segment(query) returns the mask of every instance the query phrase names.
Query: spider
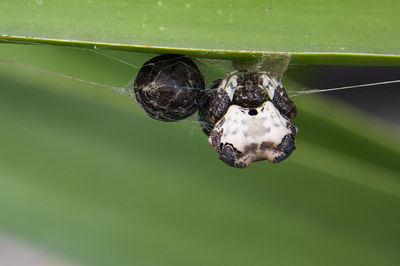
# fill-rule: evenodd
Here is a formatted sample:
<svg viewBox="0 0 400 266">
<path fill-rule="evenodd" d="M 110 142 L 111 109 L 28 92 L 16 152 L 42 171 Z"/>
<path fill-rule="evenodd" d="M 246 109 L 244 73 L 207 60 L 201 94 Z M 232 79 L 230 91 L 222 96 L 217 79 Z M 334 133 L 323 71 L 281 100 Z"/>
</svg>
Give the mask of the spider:
<svg viewBox="0 0 400 266">
<path fill-rule="evenodd" d="M 229 73 L 222 79 L 218 80 L 211 84 L 199 107 L 199 119 L 204 133 L 209 136 L 208 140 L 211 146 L 217 151 L 220 159 L 229 165 L 241 168 L 247 167 L 252 161 L 268 160 L 272 162 L 279 162 L 288 157 L 295 148 L 295 137 L 298 128 L 289 120 L 297 115 L 297 111 L 295 105 L 289 98 L 281 83 L 265 71 L 252 72 L 248 73 L 243 71 Z"/>
</svg>

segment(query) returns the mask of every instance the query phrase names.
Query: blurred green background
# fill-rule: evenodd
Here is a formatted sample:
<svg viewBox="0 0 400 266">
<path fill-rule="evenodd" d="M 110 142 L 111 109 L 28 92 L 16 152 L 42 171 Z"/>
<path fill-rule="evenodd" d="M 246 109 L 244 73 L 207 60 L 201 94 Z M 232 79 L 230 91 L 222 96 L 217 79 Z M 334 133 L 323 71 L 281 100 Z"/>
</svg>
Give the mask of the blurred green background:
<svg viewBox="0 0 400 266">
<path fill-rule="evenodd" d="M 294 123 L 298 126 L 297 149 L 284 163 L 258 162 L 245 169 L 235 169 L 221 163 L 196 122 L 164 123 L 150 119 L 129 97 L 106 89 L 6 64 L 0 63 L 0 230 L 24 239 L 46 250 L 85 265 L 400 265 L 400 145 L 398 133 L 382 122 L 357 112 L 345 104 L 310 95 L 294 98 L 300 111 Z M 0 44 L 0 58 L 31 65 L 89 80 L 123 87 L 133 78 L 138 69 L 83 49 L 44 46 Z M 107 51 L 108 55 L 120 58 L 138 66 L 155 55 Z M 284 84 L 288 90 L 298 88 L 295 77 L 304 75 L 301 68 L 291 67 L 284 78 Z M 212 79 L 206 70 L 206 80 Z"/>
</svg>

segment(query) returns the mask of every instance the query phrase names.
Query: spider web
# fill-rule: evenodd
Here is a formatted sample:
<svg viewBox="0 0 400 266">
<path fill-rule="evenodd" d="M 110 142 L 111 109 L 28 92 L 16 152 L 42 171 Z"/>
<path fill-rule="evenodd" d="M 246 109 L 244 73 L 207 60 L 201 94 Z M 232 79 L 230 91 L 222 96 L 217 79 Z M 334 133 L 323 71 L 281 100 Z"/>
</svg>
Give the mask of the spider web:
<svg viewBox="0 0 400 266">
<path fill-rule="evenodd" d="M 228 73 L 236 70 L 259 71 L 267 71 L 280 80 L 284 77 L 287 68 L 290 61 L 290 56 L 286 54 L 272 55 L 261 57 L 255 57 L 247 61 L 237 61 L 197 58 L 193 59 L 203 75 L 205 79 L 206 86 L 216 80 L 223 77 Z M 131 69 L 133 74 L 130 79 L 125 81 L 126 86 L 115 86 L 81 78 L 71 75 L 39 67 L 24 63 L 23 57 L 15 59 L 0 59 L 0 62 L 39 72 L 45 73 L 63 78 L 72 80 L 95 86 L 109 89 L 130 97 L 136 102 L 133 91 L 133 85 L 136 74 L 140 68 L 142 64 L 137 62 L 133 63 L 129 60 L 123 59 L 114 52 L 106 50 L 102 50 L 95 47 L 92 49 L 84 49 L 92 53 L 116 62 L 125 65 Z M 385 81 L 362 84 L 354 84 L 347 86 L 313 89 L 304 88 L 299 90 L 287 90 L 290 97 L 297 97 L 311 94 L 353 89 L 373 86 L 395 84 L 400 83 L 400 80 Z M 188 119 L 182 120 L 186 122 L 199 123 L 196 119 Z M 156 56 L 153 54 L 148 54 L 147 59 Z M 72 49 L 78 49 L 82 50 L 83 48 L 69 48 Z"/>
</svg>

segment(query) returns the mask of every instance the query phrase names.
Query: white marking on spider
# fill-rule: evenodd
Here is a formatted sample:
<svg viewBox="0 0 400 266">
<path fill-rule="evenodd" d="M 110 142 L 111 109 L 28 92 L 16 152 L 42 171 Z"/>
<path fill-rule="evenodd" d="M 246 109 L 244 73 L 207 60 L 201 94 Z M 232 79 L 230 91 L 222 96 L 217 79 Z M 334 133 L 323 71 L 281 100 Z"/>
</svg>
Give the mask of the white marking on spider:
<svg viewBox="0 0 400 266">
<path fill-rule="evenodd" d="M 212 144 L 217 143 L 222 146 L 214 148 L 224 147 L 226 145 L 231 145 L 237 152 L 234 157 L 234 166 L 241 167 L 246 167 L 252 162 L 266 159 L 272 162 L 276 162 L 278 157 L 282 156 L 286 157 L 290 154 L 286 154 L 281 145 L 286 136 L 295 135 L 297 130 L 287 118 L 283 117 L 271 101 L 267 100 L 264 104 L 257 108 L 246 108 L 236 105 L 231 105 L 226 113 L 216 124 L 213 131 L 208 140 L 211 146 L 216 146 Z M 217 142 L 214 140 L 215 136 L 219 136 Z"/>
<path fill-rule="evenodd" d="M 261 74 L 262 82 L 263 86 L 267 91 L 269 98 L 272 99 L 274 98 L 276 88 L 279 86 L 279 82 L 274 78 L 271 78 L 269 75 L 265 74 Z"/>
<path fill-rule="evenodd" d="M 225 90 L 229 97 L 232 102 L 234 94 L 234 93 L 237 87 L 238 87 L 238 83 L 237 82 L 238 76 L 235 75 L 230 77 L 225 87 Z"/>
</svg>

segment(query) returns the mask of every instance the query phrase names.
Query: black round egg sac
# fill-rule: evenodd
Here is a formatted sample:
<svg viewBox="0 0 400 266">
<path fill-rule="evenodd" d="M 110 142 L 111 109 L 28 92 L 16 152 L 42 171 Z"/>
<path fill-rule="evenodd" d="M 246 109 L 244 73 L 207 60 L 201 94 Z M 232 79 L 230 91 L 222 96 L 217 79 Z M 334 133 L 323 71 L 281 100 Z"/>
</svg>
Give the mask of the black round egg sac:
<svg viewBox="0 0 400 266">
<path fill-rule="evenodd" d="M 196 64 L 189 58 L 183 55 L 165 54 L 151 59 L 144 64 L 140 69 L 136 77 L 134 84 L 134 92 L 136 100 L 148 115 L 155 119 L 168 122 L 183 119 L 191 115 L 197 111 L 198 107 L 198 103 L 205 85 L 204 80 Z"/>
</svg>

